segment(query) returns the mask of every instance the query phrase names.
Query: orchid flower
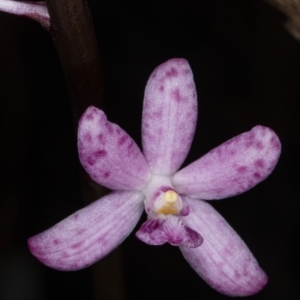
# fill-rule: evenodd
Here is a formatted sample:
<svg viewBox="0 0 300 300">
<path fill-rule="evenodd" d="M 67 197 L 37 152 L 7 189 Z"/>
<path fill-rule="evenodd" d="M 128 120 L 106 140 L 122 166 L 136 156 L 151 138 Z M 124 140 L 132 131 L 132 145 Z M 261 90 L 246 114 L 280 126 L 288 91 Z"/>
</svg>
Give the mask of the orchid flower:
<svg viewBox="0 0 300 300">
<path fill-rule="evenodd" d="M 266 178 L 274 169 L 280 154 L 280 141 L 274 132 L 267 127 L 257 126 L 250 131 L 239 135 L 222 144 L 191 164 L 179 171 L 178 170 L 188 154 L 193 139 L 197 118 L 197 106 L 196 91 L 191 68 L 185 59 L 171 59 L 156 68 L 150 77 L 146 86 L 142 122 L 142 138 L 143 154 L 129 135 L 117 125 L 108 121 L 104 112 L 94 107 L 89 107 L 80 119 L 78 133 L 78 142 L 79 156 L 82 166 L 94 181 L 114 191 L 75 213 L 46 231 L 28 239 L 29 247 L 34 256 L 47 266 L 60 270 L 77 270 L 89 266 L 106 255 L 119 245 L 134 229 L 144 210 L 148 217 L 136 234 L 137 238 L 150 245 L 160 245 L 167 242 L 179 247 L 184 257 L 201 277 L 212 287 L 222 293 L 232 296 L 245 296 L 253 294 L 262 289 L 267 282 L 267 277 L 243 241 L 215 209 L 204 200 L 220 199 L 237 195 L 248 190 Z"/>
<path fill-rule="evenodd" d="M 45 1 L 37 2 L 18 1 L 12 0 L 0 0 L 0 11 L 1 11 L 29 18 L 34 20 L 40 23 L 45 29 L 49 29 L 50 25 L 50 18 L 47 7 Z"/>
</svg>

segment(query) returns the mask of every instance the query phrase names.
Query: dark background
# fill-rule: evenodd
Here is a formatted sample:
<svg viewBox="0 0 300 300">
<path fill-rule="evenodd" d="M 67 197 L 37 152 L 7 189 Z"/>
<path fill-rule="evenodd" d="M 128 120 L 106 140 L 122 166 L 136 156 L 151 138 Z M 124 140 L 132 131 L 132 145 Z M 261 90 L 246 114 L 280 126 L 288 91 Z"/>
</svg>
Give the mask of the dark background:
<svg viewBox="0 0 300 300">
<path fill-rule="evenodd" d="M 169 0 L 151 1 L 91 0 L 90 4 L 102 55 L 108 101 L 106 105 L 109 119 L 122 127 L 140 144 L 140 128 L 143 94 L 148 77 L 155 67 L 169 58 L 183 57 L 188 60 L 194 73 L 199 102 L 199 115 L 195 139 L 185 165 L 226 140 L 259 124 L 271 127 L 280 137 L 282 144 L 282 154 L 276 169 L 267 180 L 245 194 L 212 204 L 244 239 L 270 278 L 265 290 L 249 299 L 299 299 L 299 228 L 298 194 L 300 158 L 299 114 L 300 88 L 300 44 L 284 29 L 285 16 L 261 0 Z M 55 271 L 43 266 L 32 257 L 26 247 L 26 239 L 49 227 L 85 205 L 80 188 L 81 169 L 77 155 L 76 142 L 76 126 L 73 122 L 66 86 L 58 58 L 50 36 L 40 25 L 30 20 L 0 13 L 0 251 L 0 300 L 69 299 L 137 300 L 186 299 L 227 299 L 206 285 L 183 259 L 178 249 L 171 246 L 151 247 L 137 240 L 133 234 L 115 251 L 91 268 L 69 273 Z"/>
</svg>

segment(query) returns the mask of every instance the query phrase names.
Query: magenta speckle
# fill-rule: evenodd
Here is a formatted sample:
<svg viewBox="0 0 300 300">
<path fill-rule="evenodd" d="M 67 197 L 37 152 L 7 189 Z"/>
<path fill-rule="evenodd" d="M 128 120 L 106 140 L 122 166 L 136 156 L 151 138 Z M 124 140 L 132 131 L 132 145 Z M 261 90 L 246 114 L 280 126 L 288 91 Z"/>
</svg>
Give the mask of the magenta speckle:
<svg viewBox="0 0 300 300">
<path fill-rule="evenodd" d="M 249 140 L 251 141 L 246 142 L 245 144 L 246 148 L 250 148 L 253 144 L 253 141 Z"/>
<path fill-rule="evenodd" d="M 113 134 L 114 130 L 113 126 L 109 123 L 106 123 L 106 128 L 109 134 Z"/>
<path fill-rule="evenodd" d="M 62 252 L 61 254 L 61 258 L 65 258 L 69 257 L 69 254 L 66 252 Z M 64 261 L 60 262 L 63 263 L 63 262 Z"/>
<path fill-rule="evenodd" d="M 162 118 L 162 111 L 155 111 L 157 112 L 153 112 L 153 118 L 157 119 L 158 118 Z"/>
<path fill-rule="evenodd" d="M 234 277 L 238 280 L 241 278 L 241 274 L 235 270 L 234 275 Z"/>
<path fill-rule="evenodd" d="M 85 231 L 85 229 L 81 228 L 77 229 L 76 230 L 76 234 L 79 235 L 83 234 Z"/>
<path fill-rule="evenodd" d="M 230 155 L 233 156 L 238 152 L 234 149 L 231 149 L 229 152 Z"/>
<path fill-rule="evenodd" d="M 53 244 L 58 245 L 60 242 L 60 240 L 56 239 L 54 239 L 53 242 Z"/>
<path fill-rule="evenodd" d="M 73 219 L 76 220 L 80 217 L 79 216 L 77 213 L 73 215 Z"/>
<path fill-rule="evenodd" d="M 94 157 L 97 159 L 105 157 L 107 155 L 107 151 L 103 150 L 100 150 L 94 153 Z"/>
<path fill-rule="evenodd" d="M 110 172 L 106 172 L 103 174 L 104 178 L 108 178 L 110 176 Z"/>
<path fill-rule="evenodd" d="M 121 134 L 121 132 L 120 128 L 116 128 L 116 132 L 117 134 Z"/>
<path fill-rule="evenodd" d="M 255 145 L 255 148 L 258 150 L 262 150 L 264 147 L 262 142 L 261 141 L 257 141 Z"/>
<path fill-rule="evenodd" d="M 166 77 L 177 77 L 178 75 L 178 70 L 172 67 L 172 68 L 165 73 Z"/>
<path fill-rule="evenodd" d="M 83 241 L 79 241 L 81 242 L 78 242 L 72 245 L 71 248 L 75 249 L 79 247 L 83 244 Z"/>
<path fill-rule="evenodd" d="M 164 86 L 162 84 L 159 88 L 159 91 L 162 92 L 164 91 Z"/>
<path fill-rule="evenodd" d="M 261 177 L 260 173 L 256 172 L 253 174 L 253 176 L 254 178 L 259 179 Z"/>
<path fill-rule="evenodd" d="M 217 149 L 216 147 L 216 151 L 218 156 L 222 156 L 222 152 L 223 154 L 221 147 L 218 147 Z"/>
<path fill-rule="evenodd" d="M 278 139 L 274 136 L 273 136 L 270 141 L 271 144 L 274 149 L 279 149 L 280 147 L 280 143 Z"/>
<path fill-rule="evenodd" d="M 120 146 L 124 144 L 128 138 L 128 137 L 124 135 L 124 136 L 121 137 L 118 141 L 118 145 Z"/>
<path fill-rule="evenodd" d="M 255 161 L 255 167 L 259 168 L 263 168 L 265 165 L 265 161 L 263 159 L 259 159 Z"/>
<path fill-rule="evenodd" d="M 91 120 L 95 119 L 94 118 L 94 116 L 93 112 L 89 112 L 91 113 L 86 114 L 86 119 Z"/>
<path fill-rule="evenodd" d="M 174 100 L 177 100 L 175 101 L 179 102 L 183 100 L 183 98 L 180 94 L 180 92 L 178 88 L 176 89 L 174 89 L 171 93 L 172 96 Z"/>
<path fill-rule="evenodd" d="M 245 166 L 241 166 L 237 168 L 237 170 L 240 174 L 244 174 L 247 170 L 247 167 Z"/>
<path fill-rule="evenodd" d="M 134 143 L 132 139 L 128 146 L 128 148 L 127 146 L 128 152 L 132 152 L 133 150 Z"/>
<path fill-rule="evenodd" d="M 90 156 L 87 158 L 87 163 L 91 166 L 93 166 L 95 162 L 95 161 L 94 157 Z"/>
<path fill-rule="evenodd" d="M 99 142 L 103 143 L 104 142 L 104 138 L 103 134 L 99 134 L 97 137 L 99 141 Z"/>
<path fill-rule="evenodd" d="M 89 143 L 91 143 L 92 139 L 91 135 L 88 131 L 86 134 L 84 134 L 83 138 L 84 142 Z"/>
</svg>

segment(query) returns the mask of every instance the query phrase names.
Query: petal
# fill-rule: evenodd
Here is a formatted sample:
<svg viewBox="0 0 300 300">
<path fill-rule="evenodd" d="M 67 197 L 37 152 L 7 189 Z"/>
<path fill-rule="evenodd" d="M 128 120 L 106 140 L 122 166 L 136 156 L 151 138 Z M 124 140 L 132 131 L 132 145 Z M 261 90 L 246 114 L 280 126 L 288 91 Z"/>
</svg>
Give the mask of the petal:
<svg viewBox="0 0 300 300">
<path fill-rule="evenodd" d="M 196 91 L 191 70 L 187 61 L 183 59 L 171 59 L 156 68 L 149 78 L 145 91 L 142 125 L 142 136 L 143 150 L 151 171 L 154 175 L 172 175 L 182 164 L 189 150 L 194 134 L 197 118 L 197 106 Z"/>
<path fill-rule="evenodd" d="M 207 203 L 201 200 L 189 199 L 185 196 L 185 201 L 187 201 L 191 210 L 188 216 L 184 218 L 185 224 L 201 234 L 204 239 L 203 244 L 197 248 L 190 248 L 182 246 L 180 248 L 185 258 L 199 275 L 213 288 L 224 294 L 231 296 L 247 296 L 258 292 L 267 284 L 267 277 L 243 241 L 218 212 Z"/>
<path fill-rule="evenodd" d="M 237 136 L 224 143 L 218 147 L 212 150 L 204 156 L 175 174 L 172 179 L 172 183 L 177 192 L 205 200 L 220 199 L 240 194 L 248 190 L 266 178 L 273 170 L 278 160 L 280 154 L 281 148 L 280 142 L 276 134 L 269 128 L 261 126 L 256 126 L 250 131 Z"/>
<path fill-rule="evenodd" d="M 86 207 L 78 211 L 51 228 L 29 239 L 28 242 L 29 249 L 36 258 L 46 265 L 52 268 L 65 271 L 82 269 L 92 264 L 106 255 L 119 245 L 130 233 L 138 221 L 143 211 L 143 194 L 139 192 L 129 192 L 114 192 L 98 200 Z"/>
<path fill-rule="evenodd" d="M 141 228 L 136 232 L 136 237 L 145 243 L 152 245 L 161 245 L 167 242 L 174 246 L 185 245 L 189 247 L 197 247 L 201 245 L 203 241 L 203 239 L 200 234 L 190 228 L 186 227 L 182 222 L 180 217 L 174 216 L 169 216 L 165 219 L 154 219 L 150 218 L 142 224 Z"/>
<path fill-rule="evenodd" d="M 106 117 L 103 111 L 91 106 L 86 111 L 80 119 L 78 133 L 78 145 L 79 157 L 82 165 L 93 180 L 99 184 L 115 190 L 122 190 L 142 189 L 151 177 L 145 158 L 136 144 L 126 132 L 117 125 L 109 122 Z"/>
<path fill-rule="evenodd" d="M 0 11 L 7 12 L 13 14 L 18 15 L 32 19 L 40 23 L 45 29 L 49 29 L 50 27 L 50 19 L 46 3 L 41 1 L 39 2 L 26 2 L 11 0 L 1 0 L 0 3 Z"/>
<path fill-rule="evenodd" d="M 162 227 L 164 221 L 159 219 L 151 219 L 151 218 L 144 222 L 139 230 L 135 234 L 137 238 L 147 244 L 152 245 L 161 245 L 165 243 L 167 241 L 163 232 Z"/>
</svg>

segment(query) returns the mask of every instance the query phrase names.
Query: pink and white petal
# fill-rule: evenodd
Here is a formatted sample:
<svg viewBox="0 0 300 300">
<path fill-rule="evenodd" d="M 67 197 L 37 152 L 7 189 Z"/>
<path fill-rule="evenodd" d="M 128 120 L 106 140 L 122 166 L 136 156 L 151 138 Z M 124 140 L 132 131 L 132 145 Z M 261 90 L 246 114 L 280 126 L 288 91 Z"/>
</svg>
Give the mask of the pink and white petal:
<svg viewBox="0 0 300 300">
<path fill-rule="evenodd" d="M 143 151 L 152 173 L 156 175 L 172 175 L 180 167 L 187 155 L 193 139 L 197 118 L 197 99 L 195 86 L 192 72 L 188 63 L 185 59 L 171 59 L 157 67 L 150 76 L 145 91 L 144 104 L 142 122 L 142 137 Z"/>
<path fill-rule="evenodd" d="M 256 126 L 250 131 L 239 135 L 231 139 L 212 150 L 204 156 L 186 167 L 175 174 L 172 179 L 172 183 L 177 192 L 193 197 L 207 200 L 220 199 L 240 194 L 248 190 L 266 178 L 273 170 L 278 160 L 281 150 L 281 145 L 278 136 L 269 128 L 261 126 Z"/>
<path fill-rule="evenodd" d="M 113 192 L 108 195 L 103 197 L 86 207 L 78 211 L 51 228 L 35 236 L 29 238 L 28 243 L 29 249 L 36 258 L 46 265 L 54 269 L 68 271 L 81 269 L 89 266 L 97 261 L 106 255 L 119 245 L 130 233 L 133 229 L 138 221 L 143 211 L 143 194 L 140 192 L 132 191 L 130 192 L 125 191 L 121 192 Z"/>
<path fill-rule="evenodd" d="M 79 123 L 78 134 L 78 145 L 79 157 L 82 165 L 93 180 L 99 184 L 114 190 L 133 190 L 131 189 L 141 190 L 151 178 L 147 163 L 143 155 L 138 147 L 131 137 L 122 129 L 117 125 L 109 122 L 106 117 L 103 111 L 91 106 L 85 112 L 81 118 Z"/>
<path fill-rule="evenodd" d="M 215 209 L 207 203 L 201 200 L 191 199 L 184 197 L 185 201 L 189 204 L 191 210 L 189 215 L 182 220 L 188 226 L 201 234 L 204 240 L 202 245 L 196 248 L 192 248 L 181 246 L 180 248 L 185 258 L 199 275 L 213 288 L 224 294 L 231 296 L 246 296 L 254 294 L 260 291 L 266 284 L 268 279 L 265 273 L 259 266 L 255 258 L 242 240 L 238 235 Z"/>
<path fill-rule="evenodd" d="M 50 18 L 47 7 L 46 3 L 43 1 L 37 2 L 23 1 L 25 2 L 20 1 L 10 0 L 0 0 L 0 11 L 1 11 L 28 18 L 32 19 L 40 23 L 45 29 L 49 29 L 50 27 Z"/>
</svg>

